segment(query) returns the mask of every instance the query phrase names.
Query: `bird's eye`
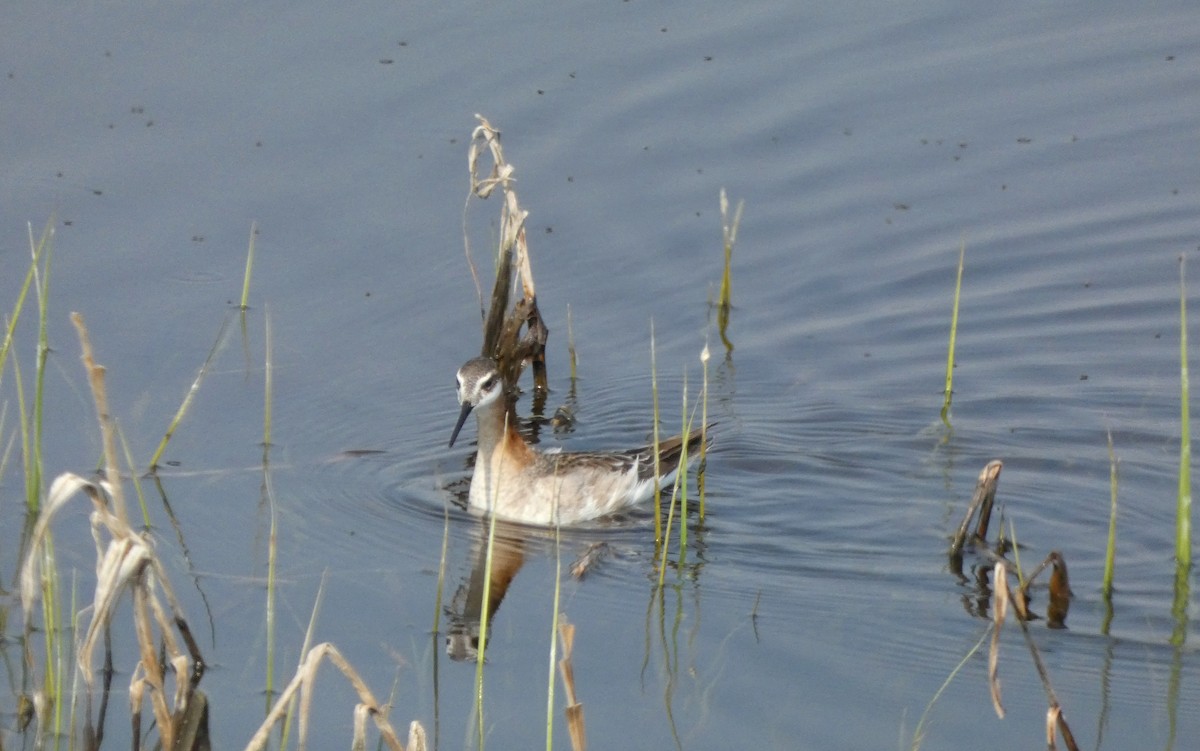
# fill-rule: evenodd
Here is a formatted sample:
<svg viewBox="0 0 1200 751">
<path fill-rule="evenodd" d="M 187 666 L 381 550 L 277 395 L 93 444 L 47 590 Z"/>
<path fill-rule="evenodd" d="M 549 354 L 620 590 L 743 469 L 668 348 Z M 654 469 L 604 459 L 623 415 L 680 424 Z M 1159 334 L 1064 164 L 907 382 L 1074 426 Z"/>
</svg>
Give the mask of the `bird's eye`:
<svg viewBox="0 0 1200 751">
<path fill-rule="evenodd" d="M 494 383 L 494 376 L 489 375 L 480 382 L 480 389 L 484 391 L 490 391 Z"/>
</svg>

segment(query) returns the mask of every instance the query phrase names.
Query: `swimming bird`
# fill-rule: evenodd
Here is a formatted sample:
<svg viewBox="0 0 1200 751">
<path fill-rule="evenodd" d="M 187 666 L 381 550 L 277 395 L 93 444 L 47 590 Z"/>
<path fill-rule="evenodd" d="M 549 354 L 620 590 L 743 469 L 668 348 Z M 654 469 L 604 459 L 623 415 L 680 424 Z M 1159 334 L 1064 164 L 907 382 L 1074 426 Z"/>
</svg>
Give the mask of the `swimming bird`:
<svg viewBox="0 0 1200 751">
<path fill-rule="evenodd" d="M 543 451 L 535 449 L 520 435 L 509 415 L 504 397 L 506 386 L 495 362 L 486 356 L 467 361 L 457 372 L 457 396 L 462 408 L 449 442 L 452 447 L 468 416 L 475 411 L 478 428 L 477 455 L 469 496 L 470 507 L 528 525 L 571 525 L 604 516 L 647 499 L 653 493 L 655 472 L 653 446 L 618 451 L 566 452 L 555 449 Z M 699 428 L 686 437 L 676 436 L 659 442 L 660 483 L 665 486 L 676 474 L 685 443 L 689 452 L 698 448 L 703 438 Z"/>
</svg>

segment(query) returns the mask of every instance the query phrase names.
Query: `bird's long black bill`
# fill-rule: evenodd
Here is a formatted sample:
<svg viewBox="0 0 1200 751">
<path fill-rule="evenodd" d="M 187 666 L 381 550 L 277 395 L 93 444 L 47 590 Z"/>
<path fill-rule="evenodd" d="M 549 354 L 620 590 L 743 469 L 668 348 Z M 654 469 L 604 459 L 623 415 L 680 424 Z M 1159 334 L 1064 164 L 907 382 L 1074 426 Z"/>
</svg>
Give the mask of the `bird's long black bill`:
<svg viewBox="0 0 1200 751">
<path fill-rule="evenodd" d="M 464 403 L 460 414 L 449 441 L 449 447 L 453 447 L 453 446 L 460 431 L 466 420 L 473 408 L 470 403 Z"/>
</svg>

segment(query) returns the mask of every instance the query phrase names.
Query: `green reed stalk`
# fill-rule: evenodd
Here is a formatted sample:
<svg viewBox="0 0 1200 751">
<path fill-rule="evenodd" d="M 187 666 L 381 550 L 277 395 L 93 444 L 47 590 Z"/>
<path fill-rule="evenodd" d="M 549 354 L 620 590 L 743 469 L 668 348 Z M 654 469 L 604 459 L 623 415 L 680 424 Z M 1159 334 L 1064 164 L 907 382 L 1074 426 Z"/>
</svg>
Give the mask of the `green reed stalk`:
<svg viewBox="0 0 1200 751">
<path fill-rule="evenodd" d="M 34 455 L 32 465 L 34 473 L 31 483 L 40 499 L 42 491 L 43 462 L 42 452 L 43 419 L 45 370 L 49 351 L 47 332 L 48 301 L 51 260 L 53 248 L 52 243 L 47 245 L 40 271 L 35 263 L 34 269 L 36 294 L 38 306 L 38 336 L 33 407 L 33 443 Z"/>
<path fill-rule="evenodd" d="M 1109 461 L 1110 459 L 1110 515 L 1102 587 L 1102 595 L 1105 601 L 1110 601 L 1113 589 L 1115 562 L 1116 534 L 1118 502 L 1118 463 L 1115 453 L 1111 429 L 1107 433 Z"/>
<path fill-rule="evenodd" d="M 477 660 L 475 682 L 475 709 L 478 725 L 478 751 L 483 751 L 485 730 L 483 701 L 484 696 L 483 666 L 485 661 L 490 613 L 490 598 L 491 580 L 494 563 L 495 538 L 497 518 L 496 511 L 499 489 L 497 482 L 490 506 L 484 577 L 481 598 L 479 643 L 476 656 Z M 508 429 L 508 415 L 506 414 L 505 430 Z M 497 470 L 495 476 L 499 476 L 501 471 Z"/>
<path fill-rule="evenodd" d="M 274 667 L 276 649 L 275 638 L 278 547 L 277 541 L 278 523 L 277 503 L 273 493 L 269 465 L 269 453 L 271 445 L 271 432 L 273 401 L 273 338 L 269 311 L 264 312 L 265 357 L 264 376 L 264 425 L 263 448 L 263 495 L 270 513 L 268 548 L 268 560 L 265 614 L 266 666 L 265 682 L 266 712 L 270 713 L 274 700 Z"/>
<path fill-rule="evenodd" d="M 944 391 L 944 402 L 940 413 L 941 419 L 947 428 L 951 427 L 949 417 L 953 390 L 952 386 L 955 355 L 956 338 L 960 298 L 965 256 L 965 239 L 961 242 L 953 303 Z"/>
<path fill-rule="evenodd" d="M 699 522 L 703 523 L 705 516 L 705 502 L 706 498 L 705 485 L 707 430 L 708 420 L 707 416 L 708 396 L 708 363 L 711 356 L 707 342 L 701 353 L 702 371 L 702 388 L 701 403 L 702 407 L 701 426 L 701 435 L 699 463 L 699 468 L 697 476 L 698 506 Z"/>
<path fill-rule="evenodd" d="M 12 354 L 12 366 L 16 395 L 21 438 L 22 456 L 22 468 L 25 484 L 25 493 L 27 510 L 32 514 L 36 514 L 40 504 L 40 495 L 34 482 L 35 471 L 32 466 L 33 460 L 33 453 L 29 409 L 26 399 L 19 358 L 14 350 Z"/>
<path fill-rule="evenodd" d="M 669 546 L 669 538 L 671 527 L 673 523 L 679 482 L 679 477 L 677 474 L 675 482 L 672 487 L 672 493 L 668 507 L 666 523 L 664 528 L 665 534 L 657 553 L 659 573 L 658 580 L 658 586 L 660 590 L 664 587 L 666 564 Z"/>
<path fill-rule="evenodd" d="M 1181 430 L 1179 482 L 1177 501 L 1176 534 L 1176 558 L 1178 566 L 1182 569 L 1190 568 L 1191 556 L 1191 505 L 1192 501 L 1190 475 L 1191 452 L 1189 418 L 1189 391 L 1185 262 L 1181 255 L 1180 262 L 1180 356 L 1181 378 Z"/>
<path fill-rule="evenodd" d="M 265 449 L 271 446 L 272 419 L 273 409 L 273 336 L 269 309 L 265 309 L 264 314 L 265 357 L 264 374 L 264 433 L 263 444 Z"/>
<path fill-rule="evenodd" d="M 719 203 L 722 223 L 724 262 L 722 279 L 718 302 L 718 331 L 727 352 L 732 352 L 734 348 L 727 336 L 727 330 L 731 309 L 731 259 L 745 201 L 739 201 L 732 218 L 730 220 L 728 198 L 723 187 L 719 194 Z"/>
<path fill-rule="evenodd" d="M 257 223 L 253 221 L 251 229 L 246 262 L 240 307 L 243 311 L 248 309 L 248 302 L 249 294 L 255 250 L 255 240 L 258 233 Z"/>
<path fill-rule="evenodd" d="M 685 368 L 683 376 L 682 401 L 682 431 L 683 441 L 677 474 L 680 490 L 680 520 L 679 563 L 681 568 L 686 557 L 687 541 L 687 486 L 688 444 L 687 437 L 690 432 L 690 422 L 688 418 L 688 404 L 687 373 Z"/>
<path fill-rule="evenodd" d="M 661 499 L 661 485 L 660 442 L 659 421 L 660 417 L 658 387 L 656 365 L 656 356 L 654 322 L 651 318 L 650 325 L 650 346 L 653 414 L 653 452 L 655 481 L 654 482 L 654 502 L 655 542 L 657 546 L 663 543 L 663 533 Z"/>
<path fill-rule="evenodd" d="M 53 218 L 44 229 L 40 239 L 34 242 L 32 232 L 32 225 L 28 225 L 32 258 L 19 291 L 11 313 L 9 317 L 4 339 L 0 346 L 0 383 L 2 380 L 5 364 L 13 342 L 16 327 L 18 323 L 28 291 L 32 285 L 40 263 L 42 254 L 51 247 L 51 239 L 53 235 Z"/>
</svg>

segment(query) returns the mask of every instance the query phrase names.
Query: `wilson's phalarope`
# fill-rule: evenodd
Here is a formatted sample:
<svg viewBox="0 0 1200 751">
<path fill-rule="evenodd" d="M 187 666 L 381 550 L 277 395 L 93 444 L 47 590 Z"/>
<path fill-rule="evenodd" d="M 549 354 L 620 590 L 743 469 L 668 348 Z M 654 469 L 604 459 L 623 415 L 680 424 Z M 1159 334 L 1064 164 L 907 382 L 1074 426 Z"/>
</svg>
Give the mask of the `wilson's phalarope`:
<svg viewBox="0 0 1200 751">
<path fill-rule="evenodd" d="M 508 416 L 503 379 L 493 359 L 483 357 L 469 360 L 457 371 L 458 399 L 462 408 L 449 442 L 452 447 L 469 414 L 475 410 L 478 426 L 478 450 L 469 496 L 469 505 L 484 512 L 527 524 L 546 525 L 568 525 L 600 517 L 648 498 L 653 493 L 654 477 L 653 446 L 615 452 L 570 452 L 534 450 L 518 432 Z M 667 485 L 676 473 L 685 442 L 680 435 L 659 442 L 660 484 Z M 685 438 L 689 451 L 698 447 L 702 436 L 698 429 Z"/>
</svg>

